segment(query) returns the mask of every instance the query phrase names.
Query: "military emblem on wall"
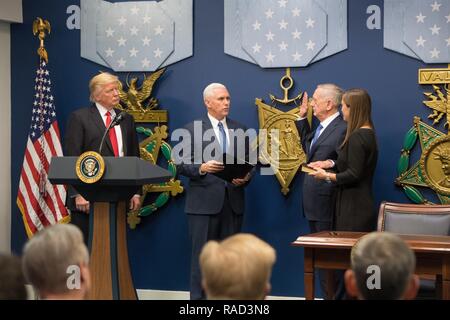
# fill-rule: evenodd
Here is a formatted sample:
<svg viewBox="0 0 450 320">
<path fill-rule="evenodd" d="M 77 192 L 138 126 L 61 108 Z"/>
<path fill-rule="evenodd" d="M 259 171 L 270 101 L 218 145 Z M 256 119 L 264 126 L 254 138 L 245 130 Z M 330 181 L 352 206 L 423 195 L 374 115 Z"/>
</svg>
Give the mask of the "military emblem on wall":
<svg viewBox="0 0 450 320">
<path fill-rule="evenodd" d="M 123 84 L 118 85 L 122 104 L 118 108 L 125 111 L 133 116 L 136 123 L 157 124 L 152 129 L 141 126 L 137 126 L 137 132 L 145 137 L 140 143 L 140 155 L 142 159 L 150 163 L 166 167 L 172 174 L 172 179 L 165 183 L 155 185 L 151 184 L 143 186 L 142 207 L 139 211 L 129 211 L 127 221 L 131 229 L 134 229 L 140 222 L 142 217 L 150 215 L 166 204 L 171 197 L 183 192 L 183 188 L 180 181 L 175 179 L 176 175 L 176 167 L 171 158 L 171 146 L 165 141 L 168 137 L 168 127 L 162 124 L 168 121 L 167 111 L 163 110 L 158 110 L 159 104 L 157 99 L 152 96 L 152 91 L 156 82 L 166 70 L 163 68 L 153 73 L 149 76 L 143 75 L 142 83 L 140 86 L 138 77 L 131 78 L 127 75 L 126 84 L 127 88 L 124 88 Z"/>
<path fill-rule="evenodd" d="M 406 134 L 398 165 L 398 176 L 396 180 L 396 184 L 403 188 L 409 199 L 416 203 L 433 203 L 426 198 L 420 188 L 425 188 L 432 189 L 437 195 L 441 204 L 450 204 L 450 85 L 450 65 L 445 69 L 419 69 L 419 84 L 432 85 L 433 91 L 424 93 L 427 100 L 423 101 L 424 105 L 431 109 L 431 114 L 427 117 L 433 121 L 431 125 L 436 125 L 444 121 L 444 127 L 449 130 L 447 134 L 440 131 L 425 123 L 418 117 L 414 117 L 414 125 Z M 410 159 L 410 155 L 417 142 L 419 140 L 421 151 L 421 155 L 419 160 L 409 167 Z"/>
<path fill-rule="evenodd" d="M 256 98 L 255 103 L 258 108 L 259 128 L 265 130 L 266 136 L 260 137 L 260 161 L 264 163 L 269 163 L 274 170 L 277 178 L 281 186 L 281 191 L 285 196 L 290 191 L 289 187 L 299 168 L 306 160 L 306 156 L 301 145 L 301 140 L 295 122 L 298 117 L 302 94 L 297 95 L 295 98 L 289 99 L 289 92 L 292 88 L 294 84 L 289 67 L 286 71 L 286 75 L 281 78 L 280 85 L 284 93 L 284 98 L 276 98 L 274 95 L 270 94 L 271 105 L 264 103 L 262 99 Z M 295 106 L 295 107 L 286 112 L 276 108 L 277 104 L 284 107 Z M 311 121 L 312 113 L 311 107 L 308 114 L 309 121 Z M 271 150 L 276 147 L 278 150 Z M 261 143 L 262 139 L 266 143 Z"/>
</svg>

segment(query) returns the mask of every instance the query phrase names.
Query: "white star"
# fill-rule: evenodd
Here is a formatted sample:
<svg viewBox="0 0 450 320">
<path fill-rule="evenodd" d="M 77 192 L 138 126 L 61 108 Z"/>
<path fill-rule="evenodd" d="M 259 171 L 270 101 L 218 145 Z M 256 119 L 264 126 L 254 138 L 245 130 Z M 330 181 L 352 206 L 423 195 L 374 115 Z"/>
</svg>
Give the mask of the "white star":
<svg viewBox="0 0 450 320">
<path fill-rule="evenodd" d="M 272 54 L 270 51 L 269 54 L 265 56 L 266 58 L 266 62 L 274 62 L 275 55 L 272 55 Z"/>
<path fill-rule="evenodd" d="M 315 43 L 310 40 L 309 41 L 306 45 L 307 45 L 307 50 L 314 50 L 315 44 Z"/>
<path fill-rule="evenodd" d="M 134 7 L 130 9 L 132 15 L 137 15 L 140 9 L 141 8 L 139 8 L 135 6 Z"/>
<path fill-rule="evenodd" d="M 417 39 L 416 40 L 418 48 L 419 46 L 424 47 L 424 43 L 427 41 L 421 36 Z"/>
<path fill-rule="evenodd" d="M 110 48 L 106 49 L 108 50 L 105 50 L 107 58 L 108 57 L 112 57 L 114 52 L 115 51 Z"/>
<path fill-rule="evenodd" d="M 150 65 L 150 61 L 146 58 L 141 61 L 143 69 L 144 68 L 146 68 L 147 66 L 147 69 Z"/>
<path fill-rule="evenodd" d="M 294 33 L 293 31 L 292 33 L 291 33 L 293 37 L 293 39 L 300 39 L 300 34 L 301 36 L 302 32 L 299 32 L 297 28 Z"/>
<path fill-rule="evenodd" d="M 149 46 L 151 39 L 146 36 L 146 37 L 142 39 L 143 45 L 144 46 Z"/>
<path fill-rule="evenodd" d="M 417 21 L 417 23 L 422 22 L 420 23 L 424 23 L 424 18 L 425 20 L 426 16 L 422 15 L 421 11 L 417 17 L 416 15 Z"/>
<path fill-rule="evenodd" d="M 447 42 L 447 46 L 450 46 L 450 36 L 449 38 L 444 40 Z"/>
<path fill-rule="evenodd" d="M 134 48 L 136 47 L 133 47 L 130 51 L 129 49 L 130 55 L 130 57 L 134 57 L 132 56 L 136 57 L 138 52 L 140 52 Z"/>
<path fill-rule="evenodd" d="M 429 51 L 431 55 L 431 59 L 435 58 L 439 58 L 440 51 L 438 50 L 436 49 L 438 48 L 435 48 L 431 51 Z"/>
<path fill-rule="evenodd" d="M 125 25 L 127 20 L 126 18 L 122 17 L 121 17 L 117 20 L 119 21 L 119 25 Z"/>
<path fill-rule="evenodd" d="M 257 19 L 253 25 L 254 30 L 257 31 L 255 30 L 260 30 L 261 25 L 258 21 Z"/>
<path fill-rule="evenodd" d="M 137 35 L 137 34 L 139 30 L 138 28 L 135 27 L 137 26 L 133 26 L 130 30 L 131 35 Z"/>
<path fill-rule="evenodd" d="M 438 27 L 437 26 L 435 23 L 434 26 L 432 28 L 428 28 L 432 31 L 432 35 L 439 35 L 439 30 L 442 28 Z"/>
<path fill-rule="evenodd" d="M 162 35 L 163 30 L 164 32 L 164 27 L 163 29 L 159 24 L 155 29 L 154 27 L 155 35 Z"/>
<path fill-rule="evenodd" d="M 270 33 L 268 33 L 265 35 L 267 39 L 267 41 L 274 41 L 274 38 L 275 34 L 271 33 L 271 31 L 268 32 Z"/>
<path fill-rule="evenodd" d="M 287 26 L 288 24 L 284 19 L 278 23 L 280 26 L 280 30 L 283 29 L 287 29 Z"/>
<path fill-rule="evenodd" d="M 122 37 L 117 40 L 118 42 L 118 46 L 125 46 L 127 40 Z"/>
<path fill-rule="evenodd" d="M 105 30 L 107 35 L 107 37 L 112 37 L 115 31 L 109 27 L 109 28 Z"/>
<path fill-rule="evenodd" d="M 285 0 L 280 0 L 281 1 L 278 1 L 280 9 L 281 8 L 286 8 L 287 1 Z"/>
<path fill-rule="evenodd" d="M 307 28 L 314 28 L 314 26 L 315 20 L 312 20 L 310 16 L 308 19 L 308 20 L 305 21 L 307 25 Z"/>
<path fill-rule="evenodd" d="M 122 58 L 117 61 L 118 65 L 118 67 L 124 67 L 126 63 L 126 60 L 125 60 Z"/>
<path fill-rule="evenodd" d="M 254 43 L 256 44 L 252 47 L 254 53 L 260 52 L 261 47 L 258 43 Z"/>
<path fill-rule="evenodd" d="M 150 23 L 151 17 L 150 17 L 147 15 L 143 17 L 143 23 L 146 24 Z"/>
<path fill-rule="evenodd" d="M 450 23 L 450 13 L 449 15 L 444 17 L 447 19 L 446 23 Z"/>
<path fill-rule="evenodd" d="M 293 16 L 294 17 L 298 17 L 300 14 L 301 10 L 297 8 L 295 8 L 291 11 Z"/>
<path fill-rule="evenodd" d="M 440 11 L 440 6 L 443 4 L 437 3 L 437 1 L 434 2 L 434 3 L 430 5 L 432 8 L 432 12 L 436 11 Z"/>
<path fill-rule="evenodd" d="M 164 52 L 162 51 L 158 48 L 152 52 L 154 52 L 154 57 L 156 58 L 158 58 L 156 57 L 161 58 L 161 54 Z"/>
<path fill-rule="evenodd" d="M 278 45 L 280 49 L 280 51 L 286 51 L 288 46 L 288 44 L 286 44 L 283 40 L 282 43 L 278 44 Z"/>
<path fill-rule="evenodd" d="M 272 19 L 273 17 L 274 12 L 270 9 L 268 9 L 265 13 L 267 19 Z"/>
</svg>

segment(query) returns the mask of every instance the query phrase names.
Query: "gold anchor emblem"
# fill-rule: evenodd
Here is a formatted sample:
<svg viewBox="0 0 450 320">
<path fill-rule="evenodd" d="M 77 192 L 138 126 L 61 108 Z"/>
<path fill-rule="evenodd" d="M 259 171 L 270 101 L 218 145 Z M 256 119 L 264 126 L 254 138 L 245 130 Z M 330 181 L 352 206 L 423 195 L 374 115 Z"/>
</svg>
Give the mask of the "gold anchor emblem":
<svg viewBox="0 0 450 320">
<path fill-rule="evenodd" d="M 265 104 L 262 99 L 256 98 L 255 103 L 258 108 L 258 116 L 260 129 L 266 130 L 266 136 L 261 138 L 267 142 L 261 147 L 260 157 L 260 161 L 264 163 L 270 163 L 281 186 L 281 191 L 283 195 L 287 195 L 289 191 L 289 187 L 299 168 L 306 160 L 306 155 L 302 148 L 299 134 L 295 122 L 298 118 L 299 110 L 298 104 L 301 103 L 302 93 L 298 94 L 295 98 L 289 99 L 289 92 L 292 88 L 294 84 L 289 68 L 286 68 L 286 74 L 280 79 L 280 86 L 284 93 L 283 99 L 276 98 L 273 94 L 269 94 L 272 105 Z M 295 105 L 295 108 L 285 112 L 274 107 L 278 103 L 286 106 Z M 308 111 L 308 120 L 311 121 L 312 112 L 311 107 Z"/>
</svg>

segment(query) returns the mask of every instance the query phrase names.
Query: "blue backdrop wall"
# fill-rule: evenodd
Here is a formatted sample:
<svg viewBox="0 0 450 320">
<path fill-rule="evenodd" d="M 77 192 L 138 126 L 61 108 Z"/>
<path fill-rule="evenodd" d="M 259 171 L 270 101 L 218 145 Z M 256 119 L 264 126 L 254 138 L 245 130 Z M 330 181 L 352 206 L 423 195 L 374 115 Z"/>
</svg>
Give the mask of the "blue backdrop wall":
<svg viewBox="0 0 450 320">
<path fill-rule="evenodd" d="M 373 99 L 373 114 L 380 150 L 375 182 L 376 205 L 382 200 L 409 202 L 403 192 L 394 185 L 397 163 L 405 134 L 412 125 L 413 115 L 419 115 L 424 120 L 428 114 L 427 108 L 422 104 L 423 92 L 430 90 L 417 84 L 417 70 L 427 66 L 417 60 L 383 49 L 383 31 L 366 29 L 366 10 L 369 5 L 383 6 L 382 0 L 348 0 L 348 50 L 318 62 L 306 68 L 297 68 L 292 70 L 297 90 L 312 92 L 318 83 L 333 82 L 344 88 L 363 87 L 369 91 Z M 39 43 L 32 33 L 32 22 L 37 17 L 43 17 L 52 23 L 52 33 L 46 40 L 60 129 L 63 135 L 68 114 L 75 109 L 88 105 L 88 80 L 104 68 L 80 57 L 80 31 L 66 28 L 67 6 L 80 4 L 75 0 L 23 0 L 24 23 L 12 25 L 12 199 L 12 250 L 20 254 L 26 237 L 21 216 L 15 203 L 19 178 L 31 116 L 35 70 L 39 59 L 35 52 Z M 223 0 L 194 0 L 194 56 L 169 67 L 153 92 L 160 102 L 160 106 L 169 112 L 169 127 L 171 131 L 205 114 L 201 93 L 204 87 L 211 82 L 221 82 L 227 86 L 232 96 L 231 117 L 253 128 L 258 128 L 257 109 L 254 104 L 256 96 L 268 100 L 268 92 L 280 95 L 279 82 L 285 69 L 264 69 L 224 54 L 223 35 Z M 244 229 L 261 237 L 277 249 L 277 259 L 272 278 L 272 295 L 303 296 L 303 250 L 289 246 L 297 236 L 308 233 L 307 224 L 301 212 L 301 177 L 297 176 L 287 197 L 281 194 L 276 177 L 256 175 L 247 189 Z M 174 198 L 154 215 L 144 218 L 136 229 L 128 232 L 130 261 L 136 289 L 188 290 L 190 247 L 187 231 L 187 219 L 183 211 L 185 195 Z"/>
</svg>

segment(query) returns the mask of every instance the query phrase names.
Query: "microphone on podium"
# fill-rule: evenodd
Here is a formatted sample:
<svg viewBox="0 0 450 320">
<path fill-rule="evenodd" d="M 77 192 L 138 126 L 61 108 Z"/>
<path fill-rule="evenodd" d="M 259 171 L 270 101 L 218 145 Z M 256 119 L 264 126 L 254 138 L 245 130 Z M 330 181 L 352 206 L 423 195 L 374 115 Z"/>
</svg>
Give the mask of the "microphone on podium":
<svg viewBox="0 0 450 320">
<path fill-rule="evenodd" d="M 106 134 L 108 133 L 110 129 L 117 125 L 119 125 L 124 118 L 126 113 L 127 112 L 123 111 L 114 117 L 110 124 L 106 129 L 103 135 L 99 149 L 98 153 L 101 155 L 101 153 L 105 138 L 106 138 Z"/>
</svg>

